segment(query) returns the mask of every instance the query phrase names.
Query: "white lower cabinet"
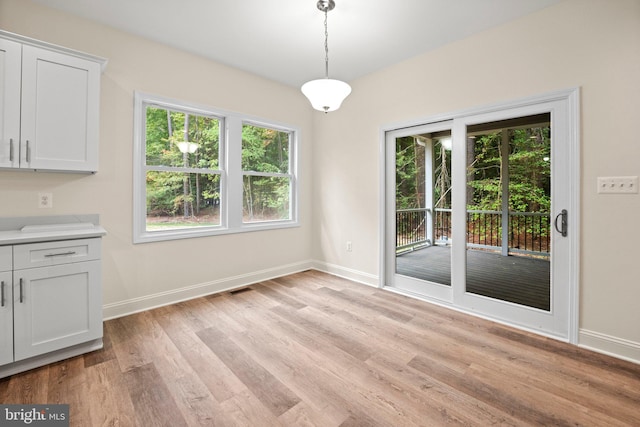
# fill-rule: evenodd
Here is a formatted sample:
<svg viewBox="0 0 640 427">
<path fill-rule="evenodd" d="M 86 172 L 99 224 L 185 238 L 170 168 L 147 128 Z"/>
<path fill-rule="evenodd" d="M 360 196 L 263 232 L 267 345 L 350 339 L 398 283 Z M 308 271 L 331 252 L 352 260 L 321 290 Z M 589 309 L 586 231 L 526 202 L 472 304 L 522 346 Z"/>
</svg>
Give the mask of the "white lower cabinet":
<svg viewBox="0 0 640 427">
<path fill-rule="evenodd" d="M 5 297 L 1 312 L 0 351 L 0 378 L 3 365 L 16 364 L 22 361 L 32 361 L 38 357 L 90 342 L 102 344 L 102 304 L 100 246 L 100 238 L 92 238 L 0 247 L 0 260 L 12 259 L 12 271 L 0 272 L 0 277 L 5 284 Z"/>
<path fill-rule="evenodd" d="M 12 302 L 13 298 L 12 271 L 12 252 L 11 247 L 0 247 L 0 366 L 9 363 L 13 361 L 13 307 Z"/>
<path fill-rule="evenodd" d="M 14 271 L 14 360 L 17 361 L 85 342 L 102 336 L 102 327 L 100 311 L 95 309 L 96 305 L 100 307 L 99 289 L 94 286 L 100 271 L 100 261 L 91 261 L 74 264 L 70 264 Z"/>
</svg>

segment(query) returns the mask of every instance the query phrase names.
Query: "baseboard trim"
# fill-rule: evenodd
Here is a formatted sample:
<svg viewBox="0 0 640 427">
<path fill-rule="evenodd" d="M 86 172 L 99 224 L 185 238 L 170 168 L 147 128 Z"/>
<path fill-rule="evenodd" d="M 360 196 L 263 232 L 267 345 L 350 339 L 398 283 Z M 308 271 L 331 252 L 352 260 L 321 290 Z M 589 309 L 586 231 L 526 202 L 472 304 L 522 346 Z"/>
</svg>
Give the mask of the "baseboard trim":
<svg viewBox="0 0 640 427">
<path fill-rule="evenodd" d="M 596 352 L 604 354 L 635 363 L 640 364 L 640 343 L 584 329 L 580 329 L 579 334 L 579 346 Z"/>
<path fill-rule="evenodd" d="M 250 273 L 216 280 L 149 295 L 109 304 L 103 305 L 103 319 L 108 320 L 180 302 L 216 293 L 224 292 L 250 285 L 259 282 L 303 271 L 314 268 L 312 261 L 306 261 L 258 271 Z"/>
<path fill-rule="evenodd" d="M 320 261 L 312 261 L 312 268 L 316 270 L 354 281 L 363 284 L 374 287 L 379 287 L 379 279 L 377 275 L 366 273 L 356 270 Z"/>
</svg>

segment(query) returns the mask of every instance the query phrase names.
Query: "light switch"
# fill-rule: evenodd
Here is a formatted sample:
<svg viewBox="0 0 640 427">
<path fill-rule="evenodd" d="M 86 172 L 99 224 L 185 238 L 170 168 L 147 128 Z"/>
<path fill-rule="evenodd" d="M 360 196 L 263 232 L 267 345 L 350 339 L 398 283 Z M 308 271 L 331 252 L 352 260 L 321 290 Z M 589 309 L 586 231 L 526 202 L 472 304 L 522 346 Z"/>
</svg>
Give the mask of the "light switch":
<svg viewBox="0 0 640 427">
<path fill-rule="evenodd" d="M 638 176 L 627 176 L 623 177 L 597 177 L 597 193 L 612 193 L 623 194 L 638 193 Z"/>
</svg>

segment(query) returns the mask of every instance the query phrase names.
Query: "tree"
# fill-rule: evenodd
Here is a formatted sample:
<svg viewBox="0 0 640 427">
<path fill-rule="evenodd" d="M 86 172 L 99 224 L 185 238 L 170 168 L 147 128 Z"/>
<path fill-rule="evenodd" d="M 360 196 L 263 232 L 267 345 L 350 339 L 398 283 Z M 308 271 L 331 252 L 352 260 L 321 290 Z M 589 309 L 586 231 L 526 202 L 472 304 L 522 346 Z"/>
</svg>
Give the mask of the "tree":
<svg viewBox="0 0 640 427">
<path fill-rule="evenodd" d="M 146 164 L 158 166 L 200 168 L 207 169 L 218 169 L 219 155 L 219 119 L 154 107 L 148 107 L 146 113 Z M 147 175 L 147 215 L 165 215 L 190 217 L 200 214 L 201 206 L 207 206 L 215 210 L 220 196 L 219 191 L 219 174 L 149 171 Z M 196 143 L 198 147 L 194 153 L 181 153 L 177 144 L 183 141 Z M 175 134 L 174 129 L 183 129 L 180 134 Z"/>
<path fill-rule="evenodd" d="M 420 145 L 415 137 L 410 136 L 396 139 L 396 209 L 413 209 L 425 207 L 424 198 L 425 166 L 424 168 L 424 145 Z"/>
<path fill-rule="evenodd" d="M 290 133 L 250 124 L 244 124 L 242 132 L 242 168 L 245 173 L 243 181 L 244 214 L 248 220 L 282 219 L 289 216 L 290 195 L 289 162 L 290 140 Z M 251 173 L 261 173 L 274 174 L 274 176 L 262 176 Z"/>
<path fill-rule="evenodd" d="M 520 212 L 549 212 L 550 206 L 550 170 L 549 166 L 550 148 L 550 128 L 546 127 L 509 130 L 509 210 Z M 472 178 L 467 184 L 473 188 L 473 197 L 467 201 L 469 209 L 490 210 L 501 210 L 502 180 L 502 160 L 500 154 L 500 146 L 502 139 L 501 132 L 495 132 L 476 137 L 475 152 L 475 157 L 471 167 Z"/>
</svg>

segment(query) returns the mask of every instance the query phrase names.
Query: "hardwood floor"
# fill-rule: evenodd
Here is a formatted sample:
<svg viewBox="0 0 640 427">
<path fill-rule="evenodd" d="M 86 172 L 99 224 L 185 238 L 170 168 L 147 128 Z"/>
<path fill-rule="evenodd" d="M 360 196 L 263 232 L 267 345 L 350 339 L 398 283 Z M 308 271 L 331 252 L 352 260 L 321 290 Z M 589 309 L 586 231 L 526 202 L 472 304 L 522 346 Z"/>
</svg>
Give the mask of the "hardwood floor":
<svg viewBox="0 0 640 427">
<path fill-rule="evenodd" d="M 210 296 L 105 322 L 105 349 L 0 380 L 0 403 L 70 403 L 71 426 L 431 426 L 450 425 L 640 426 L 640 366 L 586 350 L 315 271 L 309 271 L 253 285 L 244 291 Z"/>
</svg>

